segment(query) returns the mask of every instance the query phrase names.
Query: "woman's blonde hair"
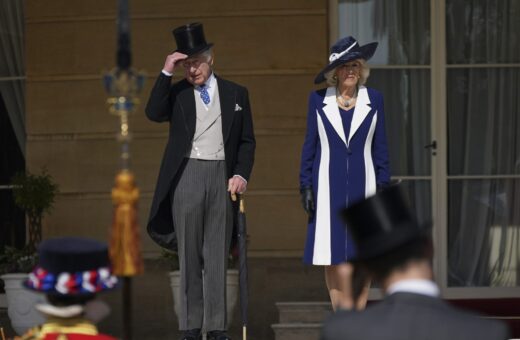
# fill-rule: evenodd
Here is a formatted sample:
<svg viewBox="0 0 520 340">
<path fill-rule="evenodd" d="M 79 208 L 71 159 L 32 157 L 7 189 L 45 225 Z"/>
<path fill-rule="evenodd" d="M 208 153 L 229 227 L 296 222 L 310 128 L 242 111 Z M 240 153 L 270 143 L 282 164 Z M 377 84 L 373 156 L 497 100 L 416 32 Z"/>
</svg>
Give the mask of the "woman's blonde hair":
<svg viewBox="0 0 520 340">
<path fill-rule="evenodd" d="M 370 69 L 368 65 L 364 59 L 356 59 L 361 65 L 360 78 L 358 82 L 358 85 L 364 85 L 366 82 L 370 74 Z M 337 81 L 336 72 L 338 67 L 342 66 L 343 65 L 339 65 L 339 66 L 324 74 L 324 76 L 328 85 L 333 87 L 337 86 Z"/>
</svg>

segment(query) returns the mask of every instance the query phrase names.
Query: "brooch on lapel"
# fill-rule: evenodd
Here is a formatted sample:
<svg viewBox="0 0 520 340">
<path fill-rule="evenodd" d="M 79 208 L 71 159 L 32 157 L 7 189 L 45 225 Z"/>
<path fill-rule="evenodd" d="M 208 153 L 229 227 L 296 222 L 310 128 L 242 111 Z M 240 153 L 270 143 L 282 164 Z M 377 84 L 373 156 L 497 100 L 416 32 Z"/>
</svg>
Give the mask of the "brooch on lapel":
<svg viewBox="0 0 520 340">
<path fill-rule="evenodd" d="M 235 106 L 235 111 L 241 111 L 242 109 L 242 107 L 237 104 Z"/>
</svg>

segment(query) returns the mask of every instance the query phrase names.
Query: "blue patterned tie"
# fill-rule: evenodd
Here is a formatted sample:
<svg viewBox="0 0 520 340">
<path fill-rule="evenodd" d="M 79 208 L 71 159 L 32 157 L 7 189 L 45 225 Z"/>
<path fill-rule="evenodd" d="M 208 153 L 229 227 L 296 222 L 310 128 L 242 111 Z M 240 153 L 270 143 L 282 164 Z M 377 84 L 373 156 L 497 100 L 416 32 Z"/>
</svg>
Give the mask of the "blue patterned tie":
<svg viewBox="0 0 520 340">
<path fill-rule="evenodd" d="M 202 100 L 203 100 L 204 104 L 208 105 L 210 103 L 210 99 L 209 94 L 207 90 L 207 86 L 204 84 L 199 87 L 200 91 L 200 95 Z"/>
</svg>

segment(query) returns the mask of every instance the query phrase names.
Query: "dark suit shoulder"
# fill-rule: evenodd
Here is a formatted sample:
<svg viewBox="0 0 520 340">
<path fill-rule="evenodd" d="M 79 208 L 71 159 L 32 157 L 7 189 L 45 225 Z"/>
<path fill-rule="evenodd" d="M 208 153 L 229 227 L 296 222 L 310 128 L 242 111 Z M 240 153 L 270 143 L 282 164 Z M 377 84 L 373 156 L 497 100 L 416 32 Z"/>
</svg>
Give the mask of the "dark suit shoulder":
<svg viewBox="0 0 520 340">
<path fill-rule="evenodd" d="M 383 97 L 383 93 L 378 90 L 375 89 L 370 87 L 366 87 L 368 94 L 372 101 L 373 100 L 378 100 L 378 101 L 382 99 Z"/>
<path fill-rule="evenodd" d="M 479 340 L 503 340 L 508 338 L 509 331 L 504 323 L 494 320 L 485 319 L 474 314 L 456 308 L 439 299 L 415 294 L 396 294 L 381 301 L 369 305 L 364 312 L 340 312 L 331 316 L 324 324 L 322 340 L 376 339 L 397 340 L 438 339 Z"/>
<path fill-rule="evenodd" d="M 471 333 L 474 334 L 474 339 L 509 339 L 509 330 L 507 326 L 504 322 L 496 320 L 484 318 L 483 316 L 469 311 L 463 310 L 450 306 L 449 306 L 438 316 L 444 320 L 440 320 L 449 327 L 457 328 L 462 332 L 466 332 L 471 329 Z"/>
<path fill-rule="evenodd" d="M 308 99 L 309 105 L 318 105 L 318 104 L 323 102 L 324 99 L 326 94 L 327 88 L 322 88 L 324 89 L 315 90 L 311 91 L 309 95 L 309 101 Z"/>
<path fill-rule="evenodd" d="M 194 86 L 190 83 L 184 78 L 176 82 L 172 85 L 171 90 L 175 92 L 180 92 L 186 89 L 191 88 Z"/>
<path fill-rule="evenodd" d="M 325 321 L 323 326 L 321 340 L 328 340 L 353 339 L 357 331 L 356 331 L 359 320 L 366 320 L 366 317 L 363 315 L 367 312 L 347 311 L 338 311 L 334 313 L 329 317 Z"/>
<path fill-rule="evenodd" d="M 322 100 L 325 96 L 327 91 L 327 88 L 321 88 L 323 89 L 315 90 L 311 91 L 310 96 L 322 98 Z"/>
<path fill-rule="evenodd" d="M 217 80 L 220 84 L 225 86 L 231 88 L 242 91 L 248 91 L 246 87 L 242 85 L 226 79 L 220 77 L 216 75 Z"/>
<path fill-rule="evenodd" d="M 381 311 L 390 315 L 400 315 L 402 319 L 394 318 L 393 323 L 403 322 L 407 321 L 417 326 L 412 328 L 413 334 L 417 335 L 426 334 L 435 334 L 440 338 L 451 337 L 462 340 L 507 339 L 509 332 L 505 324 L 495 320 L 486 319 L 475 313 L 457 308 L 438 298 L 418 294 L 408 293 L 396 293 L 385 299 L 380 306 Z M 438 325 L 444 325 L 440 329 Z"/>
</svg>

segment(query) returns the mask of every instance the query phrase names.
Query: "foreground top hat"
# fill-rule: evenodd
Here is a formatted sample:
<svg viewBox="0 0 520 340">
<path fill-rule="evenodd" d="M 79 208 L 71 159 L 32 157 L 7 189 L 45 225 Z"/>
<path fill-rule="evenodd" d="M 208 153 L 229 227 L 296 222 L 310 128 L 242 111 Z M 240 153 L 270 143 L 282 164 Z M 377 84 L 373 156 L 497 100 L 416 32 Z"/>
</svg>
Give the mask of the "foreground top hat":
<svg viewBox="0 0 520 340">
<path fill-rule="evenodd" d="M 35 269 L 29 274 L 29 278 L 24 284 L 25 288 L 48 294 L 74 296 L 92 294 L 114 288 L 117 283 L 117 278 L 112 275 L 107 246 L 103 243 L 91 239 L 67 237 L 46 240 L 41 243 L 38 249 L 38 263 Z"/>
<path fill-rule="evenodd" d="M 205 39 L 203 28 L 202 24 L 198 23 L 192 23 L 175 28 L 172 32 L 176 41 L 177 47 L 176 52 L 179 52 L 188 55 L 188 57 L 202 52 L 212 47 L 214 45 L 211 43 L 207 43 Z"/>
<path fill-rule="evenodd" d="M 401 188 L 399 185 L 394 185 L 365 200 L 359 202 L 343 210 L 342 214 L 348 229 L 356 244 L 357 248 L 357 255 L 354 261 L 358 261 L 365 260 L 383 255 L 409 242 L 428 235 L 431 227 L 431 223 L 419 224 L 416 219 L 410 211 Z"/>
<path fill-rule="evenodd" d="M 362 46 L 360 46 L 356 39 L 350 36 L 338 40 L 330 49 L 329 64 L 318 74 L 314 81 L 315 84 L 325 81 L 325 74 L 328 72 L 345 63 L 357 59 L 362 59 L 367 60 L 371 58 L 375 52 L 378 44 L 376 41 Z"/>
</svg>

